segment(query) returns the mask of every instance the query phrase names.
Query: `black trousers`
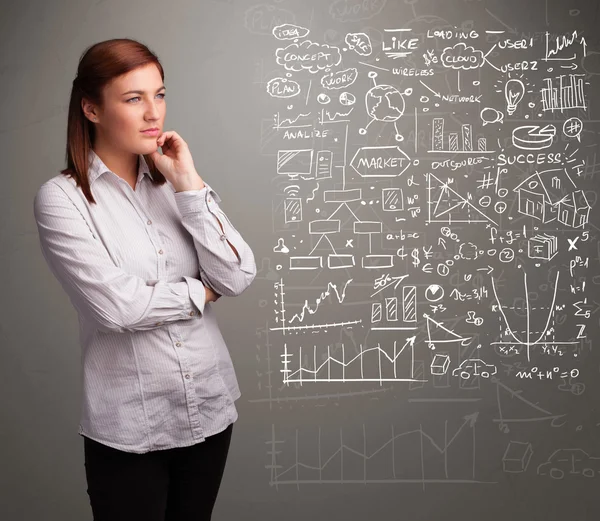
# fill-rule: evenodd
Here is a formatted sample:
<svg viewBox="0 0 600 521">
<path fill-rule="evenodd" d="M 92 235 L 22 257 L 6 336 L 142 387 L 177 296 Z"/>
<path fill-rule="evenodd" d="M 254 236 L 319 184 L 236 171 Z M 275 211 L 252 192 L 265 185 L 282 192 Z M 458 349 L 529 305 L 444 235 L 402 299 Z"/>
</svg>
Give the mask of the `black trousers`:
<svg viewBox="0 0 600 521">
<path fill-rule="evenodd" d="M 229 449 L 233 425 L 231 423 L 225 430 L 212 436 L 206 437 L 204 441 L 192 446 L 154 451 L 142 454 L 125 452 L 102 444 L 84 436 L 84 453 L 87 488 L 94 521 L 206 521 L 210 520 L 220 485 Z"/>
</svg>

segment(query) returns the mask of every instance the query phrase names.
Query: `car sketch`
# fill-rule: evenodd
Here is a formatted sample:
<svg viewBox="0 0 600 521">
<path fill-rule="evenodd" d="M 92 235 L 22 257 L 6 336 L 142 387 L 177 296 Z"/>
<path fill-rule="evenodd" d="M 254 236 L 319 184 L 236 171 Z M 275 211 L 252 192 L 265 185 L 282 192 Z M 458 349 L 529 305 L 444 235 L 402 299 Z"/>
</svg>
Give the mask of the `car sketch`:
<svg viewBox="0 0 600 521">
<path fill-rule="evenodd" d="M 595 457 L 591 456 L 581 449 L 556 449 L 550 456 L 547 461 L 539 465 L 537 469 L 538 475 L 548 475 L 554 479 L 563 479 L 566 474 L 580 474 L 586 477 L 591 478 L 595 476 L 600 469 L 600 457 Z"/>
<path fill-rule="evenodd" d="M 452 375 L 456 377 L 457 373 L 462 379 L 468 379 L 472 376 L 481 376 L 488 379 L 491 375 L 495 375 L 497 371 L 497 367 L 492 364 L 488 364 L 482 360 L 477 358 L 471 358 L 463 361 L 458 367 L 453 370 Z"/>
</svg>

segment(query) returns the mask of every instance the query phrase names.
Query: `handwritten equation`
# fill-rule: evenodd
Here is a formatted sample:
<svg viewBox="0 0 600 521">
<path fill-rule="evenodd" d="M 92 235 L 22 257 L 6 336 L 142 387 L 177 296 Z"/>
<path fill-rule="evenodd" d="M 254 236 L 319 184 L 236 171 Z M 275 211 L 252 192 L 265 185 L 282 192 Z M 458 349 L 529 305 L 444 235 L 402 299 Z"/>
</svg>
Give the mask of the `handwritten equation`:
<svg viewBox="0 0 600 521">
<path fill-rule="evenodd" d="M 460 27 L 416 17 L 408 22 L 356 30 L 356 22 L 378 16 L 386 2 L 333 2 L 329 5 L 332 19 L 353 29 L 320 35 L 286 15 L 264 31 L 273 46 L 267 73 L 262 62 L 257 83 L 268 106 L 261 135 L 261 153 L 271 159 L 273 194 L 272 255 L 257 277 L 268 280 L 273 293 L 261 303 L 269 314 L 257 333 L 258 388 L 267 395 L 252 401 L 282 404 L 379 396 L 401 388 L 410 401 L 476 401 L 496 395 L 494 422 L 502 434 L 511 433 L 515 425 L 541 421 L 556 429 L 565 425 L 567 412 L 527 397 L 537 389 L 577 397 L 586 392 L 585 379 L 597 378 L 598 368 L 586 363 L 598 325 L 595 289 L 600 280 L 594 273 L 600 249 L 591 218 L 597 195 L 592 182 L 596 169 L 597 126 L 590 97 L 594 80 L 592 55 L 583 32 L 519 34 L 489 12 L 488 27 Z M 562 480 L 577 458 L 599 459 L 575 447 L 544 455 L 536 474 Z M 526 472 L 534 448 L 531 442 L 507 440 L 502 458 L 504 472 Z M 274 429 L 271 442 L 271 484 L 287 483 L 284 473 L 297 470 L 298 460 L 284 471 L 278 463 Z M 421 427 L 409 432 L 421 443 L 427 438 L 445 458 L 447 446 L 437 446 Z M 474 428 L 478 413 L 473 413 L 455 427 L 461 433 Z M 506 398 L 529 413 L 513 417 Z M 463 482 L 479 482 L 474 467 Z M 598 474 L 593 465 L 584 472 L 589 478 Z M 428 482 L 423 474 L 405 480 Z M 341 439 L 333 455 L 344 451 Z M 450 474 L 433 480 L 452 480 Z"/>
</svg>

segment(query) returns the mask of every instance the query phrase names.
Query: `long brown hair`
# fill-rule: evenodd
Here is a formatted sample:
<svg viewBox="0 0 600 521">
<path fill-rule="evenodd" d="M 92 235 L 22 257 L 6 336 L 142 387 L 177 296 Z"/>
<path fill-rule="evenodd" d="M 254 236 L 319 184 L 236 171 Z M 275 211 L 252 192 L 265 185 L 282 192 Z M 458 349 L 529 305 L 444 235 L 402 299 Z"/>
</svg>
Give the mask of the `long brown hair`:
<svg viewBox="0 0 600 521">
<path fill-rule="evenodd" d="M 86 49 L 80 59 L 76 77 L 73 81 L 69 105 L 68 119 L 66 156 L 67 168 L 59 173 L 73 178 L 91 204 L 96 202 L 92 195 L 88 177 L 88 157 L 95 140 L 95 125 L 84 115 L 81 103 L 84 97 L 93 103 L 101 107 L 103 103 L 102 89 L 116 77 L 142 66 L 152 63 L 156 65 L 164 82 L 164 71 L 156 55 L 140 42 L 129 39 L 111 39 L 94 44 Z M 153 178 L 153 184 L 162 185 L 167 181 L 156 167 L 150 156 L 143 154 Z"/>
</svg>

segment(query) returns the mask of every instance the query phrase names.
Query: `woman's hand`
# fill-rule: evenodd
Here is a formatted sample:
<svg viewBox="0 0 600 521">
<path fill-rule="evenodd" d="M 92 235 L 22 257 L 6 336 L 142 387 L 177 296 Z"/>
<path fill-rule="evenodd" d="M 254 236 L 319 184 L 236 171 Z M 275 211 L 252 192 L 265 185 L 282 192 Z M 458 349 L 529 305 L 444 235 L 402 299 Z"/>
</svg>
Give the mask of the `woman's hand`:
<svg viewBox="0 0 600 521">
<path fill-rule="evenodd" d="M 188 145 L 178 133 L 174 131 L 165 131 L 157 139 L 157 146 L 162 148 L 162 155 L 157 150 L 149 154 L 158 169 L 171 183 L 178 192 L 186 190 L 199 189 L 204 188 L 204 183 L 196 171 Z"/>
<path fill-rule="evenodd" d="M 209 302 L 215 301 L 222 296 L 216 293 L 210 288 L 208 286 L 204 286 L 206 291 L 206 293 L 205 304 Z"/>
</svg>

